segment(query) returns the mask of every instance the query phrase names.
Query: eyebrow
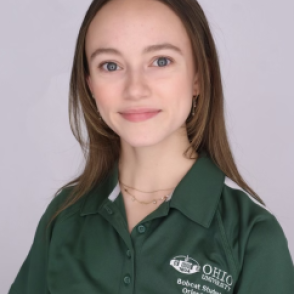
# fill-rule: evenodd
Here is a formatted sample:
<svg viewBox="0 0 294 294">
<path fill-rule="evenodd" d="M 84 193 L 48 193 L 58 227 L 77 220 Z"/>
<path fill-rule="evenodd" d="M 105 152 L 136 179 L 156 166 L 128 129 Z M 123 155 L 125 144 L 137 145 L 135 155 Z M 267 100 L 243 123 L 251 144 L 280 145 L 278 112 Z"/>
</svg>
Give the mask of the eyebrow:
<svg viewBox="0 0 294 294">
<path fill-rule="evenodd" d="M 157 44 L 149 46 L 145 48 L 144 47 L 143 54 L 144 54 L 157 51 L 160 50 L 167 49 L 172 50 L 182 55 L 183 55 L 183 53 L 181 49 L 176 46 L 169 43 L 163 43 L 161 44 Z M 104 53 L 113 54 L 117 55 L 122 56 L 122 53 L 118 50 L 114 48 L 98 48 L 91 54 L 90 59 L 91 61 L 97 56 Z"/>
</svg>

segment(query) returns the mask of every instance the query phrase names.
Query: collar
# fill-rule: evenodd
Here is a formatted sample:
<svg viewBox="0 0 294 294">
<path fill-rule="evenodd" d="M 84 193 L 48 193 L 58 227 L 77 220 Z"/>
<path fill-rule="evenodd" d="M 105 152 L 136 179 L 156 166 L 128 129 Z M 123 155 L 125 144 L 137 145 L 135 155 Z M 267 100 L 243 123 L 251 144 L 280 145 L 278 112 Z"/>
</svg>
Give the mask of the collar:
<svg viewBox="0 0 294 294">
<path fill-rule="evenodd" d="M 219 202 L 224 181 L 225 175 L 217 166 L 208 155 L 206 152 L 201 152 L 197 160 L 181 180 L 174 190 L 171 199 L 169 200 L 171 208 L 175 208 L 182 212 L 186 216 L 193 221 L 207 228 L 209 227 L 214 216 Z M 101 205 L 102 205 L 116 186 L 118 182 L 118 163 L 117 161 L 108 176 L 87 195 L 86 195 L 81 207 L 80 214 L 82 216 L 98 213 Z"/>
</svg>

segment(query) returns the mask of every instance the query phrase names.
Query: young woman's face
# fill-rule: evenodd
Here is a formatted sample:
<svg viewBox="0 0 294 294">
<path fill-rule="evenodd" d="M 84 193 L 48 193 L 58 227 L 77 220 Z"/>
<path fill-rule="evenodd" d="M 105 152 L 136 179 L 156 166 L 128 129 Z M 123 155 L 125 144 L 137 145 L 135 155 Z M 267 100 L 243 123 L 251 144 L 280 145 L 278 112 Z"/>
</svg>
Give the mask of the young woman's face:
<svg viewBox="0 0 294 294">
<path fill-rule="evenodd" d="M 197 78 L 195 71 L 191 44 L 185 28 L 175 13 L 162 3 L 152 0 L 114 0 L 107 3 L 97 14 L 90 25 L 87 33 L 85 47 L 90 74 L 87 80 L 90 89 L 96 101 L 97 107 L 104 122 L 123 140 L 134 147 L 150 146 L 171 138 L 171 136 L 182 136 L 185 129 L 185 122 L 191 111 L 192 105 L 192 97 L 199 93 Z M 139 110 L 144 112 L 140 114 L 133 114 Z"/>
</svg>

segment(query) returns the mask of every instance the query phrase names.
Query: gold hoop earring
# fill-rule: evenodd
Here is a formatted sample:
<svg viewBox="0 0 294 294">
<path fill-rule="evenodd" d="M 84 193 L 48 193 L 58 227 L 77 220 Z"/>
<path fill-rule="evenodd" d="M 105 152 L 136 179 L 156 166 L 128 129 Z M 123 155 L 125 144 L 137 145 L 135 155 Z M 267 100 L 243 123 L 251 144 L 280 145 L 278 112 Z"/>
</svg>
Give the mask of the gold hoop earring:
<svg viewBox="0 0 294 294">
<path fill-rule="evenodd" d="M 97 107 L 97 112 L 99 116 L 99 120 L 102 121 L 102 118 L 98 109 Z"/>
<path fill-rule="evenodd" d="M 97 112 L 99 115 L 99 120 L 102 121 L 102 118 L 99 111 L 98 106 L 97 108 Z M 95 101 L 95 98 L 93 94 L 91 94 L 91 96 Z"/>
<path fill-rule="evenodd" d="M 200 95 L 197 96 L 193 96 L 194 99 L 193 100 L 192 116 L 196 115 L 195 114 L 195 107 L 196 109 L 197 102 L 196 102 L 199 96 Z"/>
</svg>

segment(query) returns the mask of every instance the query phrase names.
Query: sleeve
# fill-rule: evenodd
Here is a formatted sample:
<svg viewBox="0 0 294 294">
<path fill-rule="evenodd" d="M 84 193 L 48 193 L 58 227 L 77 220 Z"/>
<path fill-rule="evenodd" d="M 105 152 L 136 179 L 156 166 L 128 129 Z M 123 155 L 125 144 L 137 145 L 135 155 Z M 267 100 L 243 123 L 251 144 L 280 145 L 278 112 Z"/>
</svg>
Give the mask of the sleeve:
<svg viewBox="0 0 294 294">
<path fill-rule="evenodd" d="M 27 255 L 14 281 L 9 290 L 8 294 L 49 294 L 49 290 L 47 288 L 46 277 L 46 273 L 48 258 L 49 247 L 51 236 L 52 228 L 54 225 L 56 219 L 52 222 L 50 226 L 46 229 L 46 227 L 51 217 L 54 213 L 63 198 L 64 194 L 64 190 L 54 198 L 50 202 L 38 223 L 35 233 L 33 242 Z"/>
<path fill-rule="evenodd" d="M 248 240 L 241 270 L 234 290 L 234 294 L 258 294 L 262 293 L 273 294 L 279 293 L 283 294 L 294 293 L 294 270 L 293 261 L 289 252 L 287 240 L 281 227 L 277 220 L 273 215 L 271 218 L 263 221 L 260 221 L 253 226 Z"/>
</svg>

